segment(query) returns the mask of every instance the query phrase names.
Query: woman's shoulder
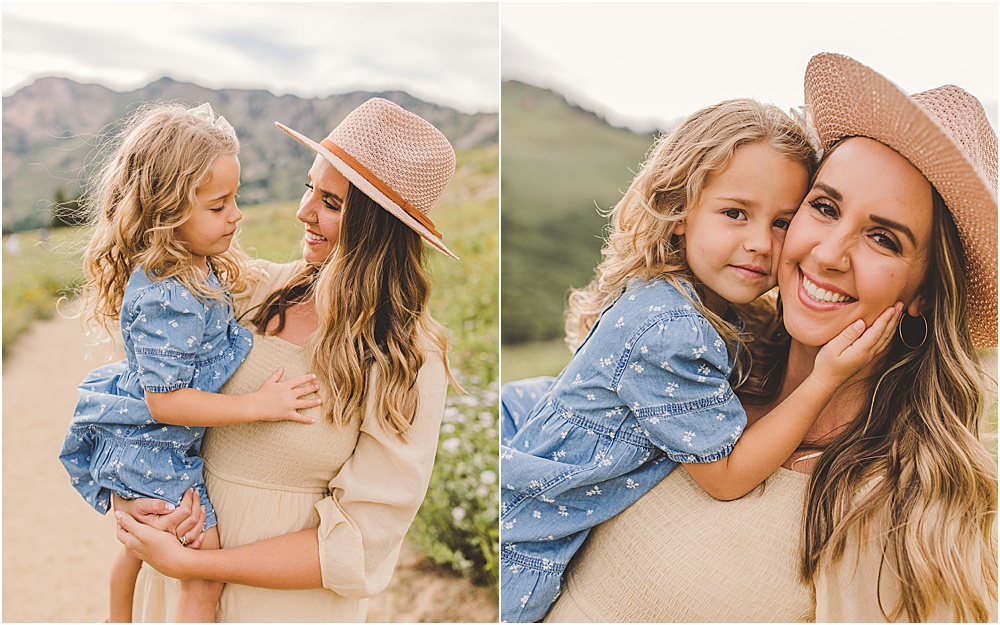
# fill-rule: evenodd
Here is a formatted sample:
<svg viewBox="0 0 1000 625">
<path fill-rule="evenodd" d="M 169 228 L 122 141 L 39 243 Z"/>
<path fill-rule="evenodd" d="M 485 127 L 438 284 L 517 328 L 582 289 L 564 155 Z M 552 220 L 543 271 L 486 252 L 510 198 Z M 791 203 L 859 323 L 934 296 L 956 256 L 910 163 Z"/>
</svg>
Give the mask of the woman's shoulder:
<svg viewBox="0 0 1000 625">
<path fill-rule="evenodd" d="M 235 309 L 239 312 L 251 309 L 260 304 L 273 292 L 282 287 L 306 267 L 305 261 L 301 260 L 285 263 L 277 263 L 261 259 L 255 259 L 251 262 L 254 266 L 254 278 L 244 290 L 232 292 Z"/>
</svg>

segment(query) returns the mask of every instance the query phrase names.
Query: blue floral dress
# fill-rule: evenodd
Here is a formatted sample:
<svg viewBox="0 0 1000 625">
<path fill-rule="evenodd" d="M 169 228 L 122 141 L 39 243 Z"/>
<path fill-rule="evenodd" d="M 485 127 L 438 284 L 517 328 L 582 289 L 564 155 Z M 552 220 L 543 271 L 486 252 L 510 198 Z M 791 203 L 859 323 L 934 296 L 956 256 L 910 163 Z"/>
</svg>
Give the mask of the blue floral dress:
<svg viewBox="0 0 1000 625">
<path fill-rule="evenodd" d="M 641 497 L 680 463 L 713 462 L 729 454 L 746 425 L 746 416 L 728 381 L 735 359 L 714 327 L 699 313 L 688 298 L 698 298 L 690 284 L 681 282 L 689 297 L 667 280 L 631 281 L 623 294 L 602 314 L 559 378 L 539 378 L 509 383 L 501 389 L 501 621 L 532 622 L 542 619 L 559 593 L 563 571 L 592 528 L 619 513 Z M 732 315 L 726 319 L 742 331 L 742 322 Z"/>
<path fill-rule="evenodd" d="M 112 491 L 127 499 L 143 497 L 162 499 L 177 505 L 186 489 L 197 488 L 206 511 L 205 529 L 216 524 L 215 514 L 205 490 L 199 453 L 205 428 L 157 423 L 148 410 L 143 392 L 165 393 L 187 387 L 214 393 L 229 379 L 252 348 L 252 334 L 233 320 L 230 303 L 217 300 L 200 301 L 176 279 L 152 281 L 139 266 L 132 273 L 125 289 L 120 317 L 126 359 L 93 370 L 78 387 L 79 400 L 59 457 L 69 474 L 73 485 L 91 506 L 102 513 L 108 512 Z M 219 279 L 210 271 L 206 284 L 219 289 Z"/>
</svg>

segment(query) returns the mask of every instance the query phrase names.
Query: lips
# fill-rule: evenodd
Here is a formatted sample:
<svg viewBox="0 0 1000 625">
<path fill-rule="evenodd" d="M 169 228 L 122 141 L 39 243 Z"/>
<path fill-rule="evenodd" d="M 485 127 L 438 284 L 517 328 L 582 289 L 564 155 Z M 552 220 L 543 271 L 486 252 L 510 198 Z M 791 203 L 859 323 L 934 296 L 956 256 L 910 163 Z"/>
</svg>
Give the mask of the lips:
<svg viewBox="0 0 1000 625">
<path fill-rule="evenodd" d="M 307 230 L 305 232 L 305 237 L 306 241 L 312 243 L 316 244 L 320 243 L 327 242 L 327 238 Z"/>
<path fill-rule="evenodd" d="M 825 284 L 821 286 L 808 278 L 800 268 L 801 284 L 801 290 L 809 300 L 823 304 L 832 304 L 851 303 L 858 300 L 836 289 L 831 285 Z"/>
<path fill-rule="evenodd" d="M 770 274 L 762 267 L 750 264 L 744 265 L 732 265 L 733 268 L 745 276 L 752 279 L 765 278 Z"/>
</svg>

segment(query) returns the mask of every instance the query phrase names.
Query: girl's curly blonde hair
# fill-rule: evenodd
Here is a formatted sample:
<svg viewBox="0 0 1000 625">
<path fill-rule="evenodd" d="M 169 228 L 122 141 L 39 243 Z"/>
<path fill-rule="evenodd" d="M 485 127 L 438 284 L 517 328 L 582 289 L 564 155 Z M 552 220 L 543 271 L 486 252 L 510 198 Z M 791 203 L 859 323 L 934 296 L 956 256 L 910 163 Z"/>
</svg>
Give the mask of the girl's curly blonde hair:
<svg viewBox="0 0 1000 625">
<path fill-rule="evenodd" d="M 216 158 L 222 155 L 237 155 L 240 143 L 230 127 L 216 124 L 183 105 L 174 103 L 145 103 L 124 121 L 121 130 L 102 150 L 97 173 L 85 191 L 82 201 L 83 210 L 92 224 L 93 232 L 84 254 L 83 323 L 90 337 L 111 333 L 113 322 L 119 318 L 125 287 L 133 270 L 140 265 L 151 280 L 175 278 L 199 298 L 226 300 L 225 293 L 205 286 L 203 274 L 195 267 L 189 247 L 176 236 L 175 229 L 190 217 L 197 189 L 208 181 Z M 225 289 L 240 290 L 245 288 L 249 273 L 247 258 L 234 241 L 229 251 L 211 258 L 212 265 Z"/>
<path fill-rule="evenodd" d="M 579 346 L 602 311 L 622 293 L 629 280 L 663 278 L 672 281 L 681 278 L 698 285 L 691 273 L 675 232 L 676 225 L 684 220 L 698 203 L 709 176 L 728 168 L 736 149 L 764 141 L 779 153 L 801 163 L 810 175 L 815 165 L 815 153 L 802 126 L 775 106 L 750 99 L 731 99 L 699 110 L 687 118 L 668 135 L 659 137 L 650 150 L 648 157 L 621 200 L 610 212 L 611 223 L 595 278 L 584 288 L 571 292 L 565 328 L 567 344 L 573 349 Z M 742 340 L 737 330 L 698 301 L 693 301 L 700 314 L 704 315 L 731 347 Z"/>
</svg>

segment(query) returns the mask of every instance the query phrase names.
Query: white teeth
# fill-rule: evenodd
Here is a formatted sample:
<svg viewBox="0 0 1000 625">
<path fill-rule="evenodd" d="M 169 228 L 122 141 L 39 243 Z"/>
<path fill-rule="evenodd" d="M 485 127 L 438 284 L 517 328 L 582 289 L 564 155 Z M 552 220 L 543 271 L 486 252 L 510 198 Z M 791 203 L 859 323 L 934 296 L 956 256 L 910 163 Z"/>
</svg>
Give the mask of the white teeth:
<svg viewBox="0 0 1000 625">
<path fill-rule="evenodd" d="M 314 234 L 310 232 L 306 231 L 305 238 L 313 241 L 320 242 L 327 241 L 326 238 L 319 235 Z"/>
<path fill-rule="evenodd" d="M 810 298 L 816 301 L 824 302 L 837 303 L 848 301 L 853 298 L 843 295 L 834 293 L 818 287 L 813 283 L 803 274 L 803 285 L 805 290 Z"/>
</svg>

